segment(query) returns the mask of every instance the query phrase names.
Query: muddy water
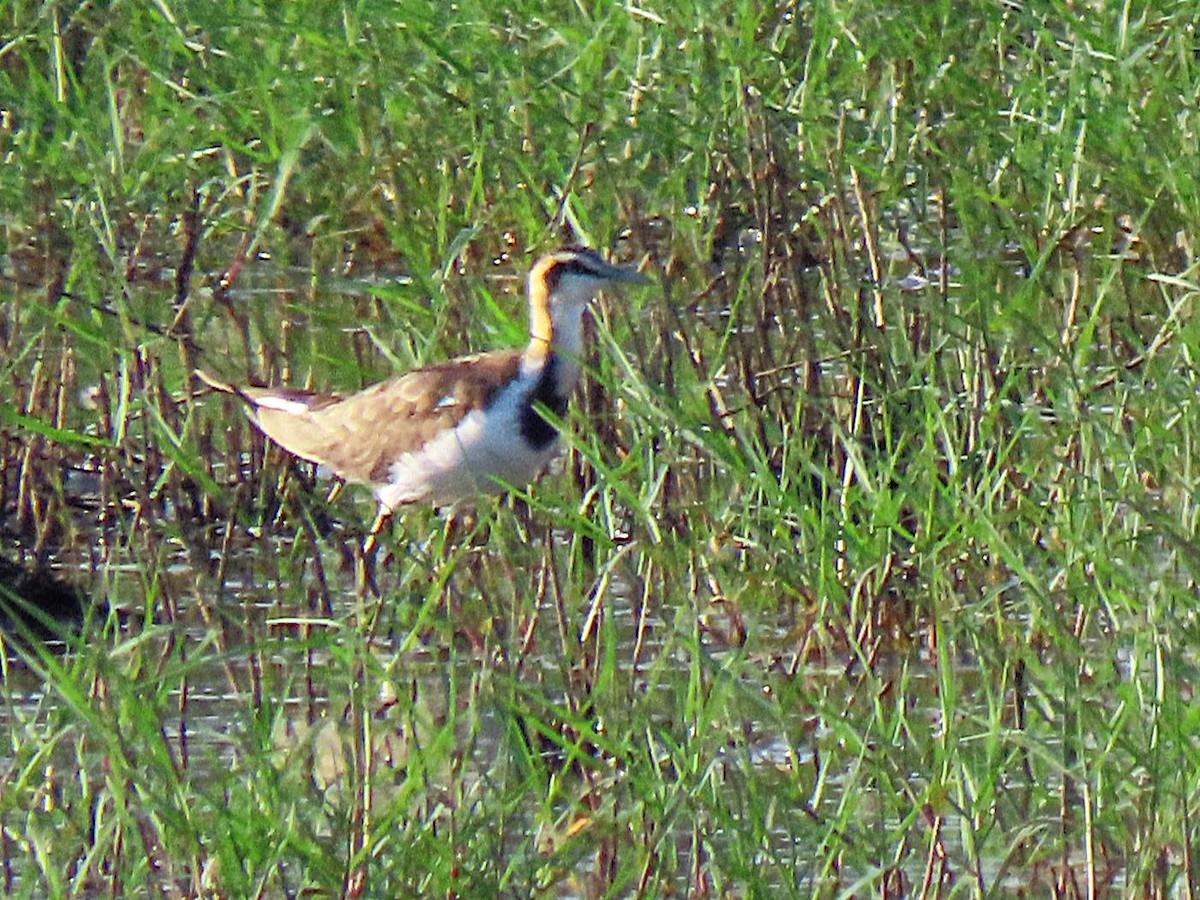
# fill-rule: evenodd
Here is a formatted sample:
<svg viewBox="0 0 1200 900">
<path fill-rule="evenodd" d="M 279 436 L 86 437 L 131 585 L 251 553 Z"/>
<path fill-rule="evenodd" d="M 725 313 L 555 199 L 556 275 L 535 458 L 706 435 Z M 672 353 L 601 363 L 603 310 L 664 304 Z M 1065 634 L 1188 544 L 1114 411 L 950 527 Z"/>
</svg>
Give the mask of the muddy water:
<svg viewBox="0 0 1200 900">
<path fill-rule="evenodd" d="M 266 742 L 275 762 L 313 785 L 320 795 L 347 804 L 363 765 L 356 755 L 366 716 L 379 804 L 385 806 L 420 754 L 426 780 L 456 779 L 465 794 L 487 791 L 500 763 L 513 756 L 514 707 L 565 708 L 580 666 L 567 659 L 590 618 L 588 598 L 572 597 L 561 606 L 544 587 L 538 551 L 513 561 L 489 549 L 469 552 L 448 575 L 443 597 L 432 587 L 440 559 L 428 538 L 397 537 L 392 546 L 405 548 L 385 586 L 384 608 L 364 610 L 343 560 L 370 519 L 370 501 L 344 496 L 327 511 L 289 499 L 278 517 L 245 512 L 273 504 L 271 481 L 200 521 L 187 520 L 173 494 L 120 496 L 86 453 L 63 476 L 67 505 L 78 518 L 68 547 L 51 556 L 59 572 L 84 584 L 113 614 L 96 616 L 87 642 L 109 648 L 113 678 L 157 685 L 153 699 L 165 742 L 189 782 L 200 785 L 231 770 Z M 681 734 L 680 707 L 696 680 L 727 682 L 733 698 L 715 718 L 722 739 L 696 742 L 708 756 L 693 763 L 720 796 L 715 805 L 735 810 L 747 789 L 776 797 L 764 853 L 774 884 L 813 888 L 813 871 L 826 850 L 815 842 L 850 794 L 863 811 L 861 832 L 845 837 L 860 842 L 908 830 L 915 848 L 933 831 L 928 820 L 901 821 L 887 792 L 903 781 L 919 799 L 934 776 L 898 752 L 894 783 L 861 776 L 861 756 L 880 753 L 895 736 L 869 733 L 857 754 L 850 734 L 862 730 L 872 697 L 902 688 L 907 721 L 934 734 L 945 727 L 936 660 L 910 650 L 875 657 L 869 674 L 849 650 L 804 662 L 799 679 L 789 677 L 793 622 L 753 619 L 751 652 L 729 638 L 738 630 L 722 609 L 692 596 L 685 578 L 641 609 L 636 550 L 616 570 L 603 599 L 604 644 L 593 650 L 649 709 L 652 752 L 669 756 L 667 736 Z M 346 348 L 347 334 L 324 335 L 322 299 L 279 284 L 307 275 L 261 268 L 246 274 L 231 297 L 248 319 L 270 322 L 284 310 L 296 318 L 295 332 L 314 335 L 297 355 L 333 356 Z M 62 693 L 47 690 L 38 669 L 13 658 L 6 673 L 0 728 L 12 747 L 65 709 Z M 958 653 L 949 660 L 964 699 L 956 714 L 983 723 L 989 715 L 975 660 Z M 239 367 L 211 348 L 238 345 L 236 327 L 218 311 L 197 323 L 203 366 Z M 938 850 L 961 860 L 971 855 L 964 842 L 969 829 L 951 807 L 937 810 Z M 250 449 L 214 462 L 212 472 L 227 486 L 262 462 Z M 690 824 L 674 821 L 677 866 L 686 873 L 692 852 Z M 705 827 L 714 848 L 735 845 L 735 818 Z M 925 853 L 905 852 L 901 867 L 909 885 L 922 884 Z M 997 858 L 976 874 L 988 887 L 1013 876 Z M 367 328 L 351 335 L 355 348 L 375 360 L 375 338 Z M 622 760 L 610 761 L 602 785 L 611 788 L 624 777 Z M 380 613 L 373 640 L 363 642 L 357 621 Z M 148 497 L 156 502 L 153 522 L 130 526 Z M 88 676 L 78 686 L 84 696 L 101 697 L 105 685 Z M 496 515 L 496 527 L 515 531 L 516 517 L 507 510 Z M 521 601 L 496 614 L 492 594 Z M 534 827 L 537 797 L 520 814 Z M 1034 787 L 1012 780 L 1006 790 L 1015 796 Z M 417 526 L 436 532 L 438 520 L 426 515 Z M 57 766 L 68 771 L 77 761 L 64 754 Z M 431 747 L 450 748 L 433 764 Z M 295 489 L 323 493 L 322 482 Z M 538 835 L 550 846 L 563 837 Z M 896 850 L 880 846 L 879 860 Z"/>
</svg>

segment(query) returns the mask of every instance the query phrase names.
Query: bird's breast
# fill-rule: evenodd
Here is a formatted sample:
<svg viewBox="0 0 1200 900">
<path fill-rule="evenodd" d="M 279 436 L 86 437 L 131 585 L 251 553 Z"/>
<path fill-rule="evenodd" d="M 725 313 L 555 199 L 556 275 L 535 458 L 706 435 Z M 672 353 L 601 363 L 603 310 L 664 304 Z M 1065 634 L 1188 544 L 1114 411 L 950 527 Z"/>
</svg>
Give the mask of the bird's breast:
<svg viewBox="0 0 1200 900">
<path fill-rule="evenodd" d="M 548 398 L 546 406 L 559 415 L 565 411 L 566 400 L 546 395 L 543 371 L 524 374 L 493 395 L 488 405 L 471 411 L 453 427 L 434 437 L 418 449 L 402 454 L 389 468 L 387 482 L 376 487 L 380 502 L 390 508 L 419 501 L 441 506 L 452 505 L 482 495 L 496 493 L 507 487 L 522 487 L 538 475 L 552 459 L 557 448 L 557 431 L 536 410 Z"/>
</svg>

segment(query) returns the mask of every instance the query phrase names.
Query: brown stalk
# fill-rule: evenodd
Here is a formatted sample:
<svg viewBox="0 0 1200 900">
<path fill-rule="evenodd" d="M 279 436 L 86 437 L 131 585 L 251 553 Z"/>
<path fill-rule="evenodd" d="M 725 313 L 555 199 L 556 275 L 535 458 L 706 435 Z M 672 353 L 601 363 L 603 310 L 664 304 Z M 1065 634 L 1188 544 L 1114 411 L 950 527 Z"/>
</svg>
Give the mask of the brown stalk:
<svg viewBox="0 0 1200 900">
<path fill-rule="evenodd" d="M 183 372 L 191 372 L 195 367 L 194 352 L 194 331 L 190 313 L 191 283 L 202 231 L 203 219 L 200 208 L 201 192 L 195 189 L 192 193 L 191 205 L 181 216 L 183 228 L 184 245 L 179 264 L 176 269 L 174 306 L 176 314 L 166 333 L 172 336 L 179 335 L 183 338 L 179 343 Z M 184 390 L 190 398 L 192 390 L 191 379 L 184 379 Z"/>
</svg>

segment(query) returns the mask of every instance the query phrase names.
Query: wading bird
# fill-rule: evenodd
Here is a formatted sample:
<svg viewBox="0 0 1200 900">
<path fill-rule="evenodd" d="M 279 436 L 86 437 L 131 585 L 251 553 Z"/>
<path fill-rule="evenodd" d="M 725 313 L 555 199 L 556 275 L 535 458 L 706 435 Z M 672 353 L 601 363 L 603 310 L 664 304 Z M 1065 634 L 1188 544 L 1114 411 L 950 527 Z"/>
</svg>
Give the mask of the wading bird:
<svg viewBox="0 0 1200 900">
<path fill-rule="evenodd" d="M 542 471 L 556 452 L 559 431 L 541 410 L 561 418 L 580 377 L 584 309 L 602 287 L 613 282 L 646 283 L 650 280 L 633 269 L 612 265 L 591 249 L 572 245 L 539 258 L 528 275 L 530 334 L 526 348 L 484 353 L 428 365 L 346 396 L 281 388 L 235 387 L 198 371 L 197 376 L 211 387 L 244 400 L 257 427 L 291 454 L 322 465 L 345 481 L 371 485 L 380 507 L 363 547 L 359 579 L 373 586 L 371 574 L 377 537 L 395 510 L 415 502 L 444 507 L 527 483 Z"/>
</svg>

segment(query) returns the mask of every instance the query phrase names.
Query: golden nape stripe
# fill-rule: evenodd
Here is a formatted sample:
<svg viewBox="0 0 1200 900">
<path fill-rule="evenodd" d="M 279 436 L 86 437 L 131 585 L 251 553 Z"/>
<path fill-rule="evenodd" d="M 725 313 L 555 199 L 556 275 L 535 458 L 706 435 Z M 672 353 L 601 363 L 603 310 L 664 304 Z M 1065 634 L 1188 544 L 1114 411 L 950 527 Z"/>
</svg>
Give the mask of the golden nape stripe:
<svg viewBox="0 0 1200 900">
<path fill-rule="evenodd" d="M 538 259 L 528 275 L 530 337 L 525 349 L 489 352 L 428 365 L 346 396 L 280 388 L 234 387 L 198 370 L 197 376 L 213 389 L 238 396 L 248 407 L 253 421 L 265 434 L 294 455 L 320 464 L 347 481 L 371 485 L 379 501 L 379 513 L 363 547 L 363 563 L 370 566 L 377 536 L 395 509 L 415 502 L 444 507 L 530 481 L 545 468 L 557 449 L 558 429 L 539 411 L 544 407 L 560 418 L 579 379 L 583 336 L 582 312 L 599 289 L 612 282 L 646 283 L 649 279 L 634 270 L 609 264 L 596 251 L 582 247 L 567 247 Z"/>
</svg>

